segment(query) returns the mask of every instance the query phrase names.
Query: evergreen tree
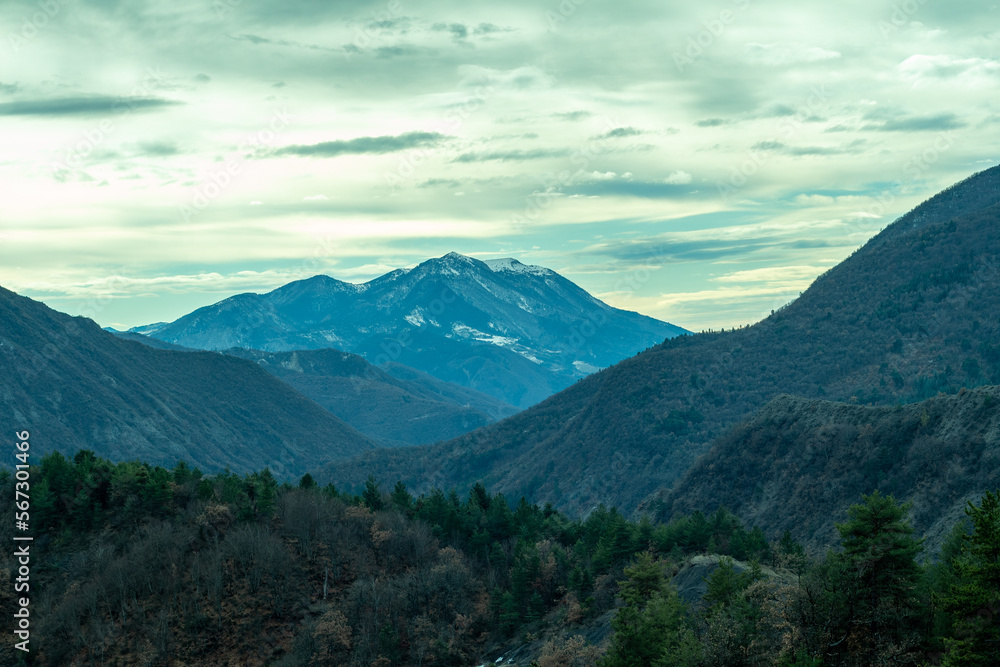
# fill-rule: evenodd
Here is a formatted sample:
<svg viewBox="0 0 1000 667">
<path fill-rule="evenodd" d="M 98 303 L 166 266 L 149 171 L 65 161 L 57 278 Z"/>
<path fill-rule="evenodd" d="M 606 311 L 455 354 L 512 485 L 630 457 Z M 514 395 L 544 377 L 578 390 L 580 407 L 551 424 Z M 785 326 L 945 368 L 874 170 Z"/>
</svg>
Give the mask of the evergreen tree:
<svg viewBox="0 0 1000 667">
<path fill-rule="evenodd" d="M 899 505 L 891 495 L 885 497 L 877 490 L 868 496 L 863 496 L 863 503 L 853 505 L 848 511 L 848 522 L 835 525 L 841 537 L 844 552 L 842 556 L 851 584 L 848 594 L 850 607 L 853 611 L 848 634 L 858 630 L 864 633 L 849 644 L 861 652 L 858 658 L 870 664 L 888 662 L 905 653 L 917 639 L 913 635 L 915 616 L 920 607 L 915 592 L 922 573 L 916 558 L 923 548 L 920 540 L 913 537 L 913 529 L 907 521 L 910 504 Z"/>
<path fill-rule="evenodd" d="M 400 480 L 396 483 L 391 496 L 392 504 L 397 508 L 405 512 L 409 512 L 412 507 L 413 501 L 413 497 L 408 491 L 405 484 Z"/>
<path fill-rule="evenodd" d="M 686 609 L 673 587 L 666 580 L 663 561 L 654 560 L 649 552 L 643 552 L 634 565 L 625 569 L 626 580 L 619 582 L 625 605 L 619 609 L 612 621 L 614 632 L 606 657 L 600 662 L 601 667 L 647 667 L 665 655 L 677 650 L 685 637 Z"/>
<path fill-rule="evenodd" d="M 373 475 L 369 475 L 365 483 L 365 487 L 362 496 L 362 503 L 372 511 L 379 511 L 383 509 L 384 505 L 379 483 L 376 480 Z"/>
<path fill-rule="evenodd" d="M 959 581 L 943 600 L 945 609 L 954 615 L 954 637 L 945 640 L 948 651 L 944 664 L 948 666 L 977 666 L 1000 665 L 1000 491 L 993 493 L 987 492 L 978 507 L 969 501 L 965 511 L 972 523 L 973 533 L 964 535 L 961 553 L 954 564 Z"/>
</svg>

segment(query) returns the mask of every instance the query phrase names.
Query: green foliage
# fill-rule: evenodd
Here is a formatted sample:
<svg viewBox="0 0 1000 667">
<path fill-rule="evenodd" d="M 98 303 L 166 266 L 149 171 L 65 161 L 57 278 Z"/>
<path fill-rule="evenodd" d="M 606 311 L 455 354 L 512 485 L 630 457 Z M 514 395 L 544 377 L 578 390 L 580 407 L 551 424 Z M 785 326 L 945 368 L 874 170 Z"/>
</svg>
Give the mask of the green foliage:
<svg viewBox="0 0 1000 667">
<path fill-rule="evenodd" d="M 711 607 L 716 605 L 727 607 L 734 603 L 742 592 L 754 581 L 754 576 L 748 572 L 737 572 L 732 558 L 722 557 L 718 565 L 709 576 L 707 580 L 707 591 L 703 598 L 704 602 Z"/>
<path fill-rule="evenodd" d="M 787 531 L 771 550 L 759 529 L 748 529 L 728 510 L 679 517 L 667 524 L 628 520 L 614 508 L 598 507 L 582 521 L 520 500 L 513 509 L 504 496 L 475 487 L 465 498 L 438 490 L 414 499 L 400 482 L 385 496 L 373 477 L 360 497 L 340 495 L 331 487 L 280 485 L 268 469 L 242 476 L 228 471 L 208 477 L 182 463 L 167 469 L 136 462 L 112 463 L 86 452 L 69 459 L 52 453 L 32 469 L 33 518 L 45 539 L 36 540 L 39 586 L 55 592 L 51 608 L 38 610 L 39 636 L 65 636 L 37 664 L 98 663 L 101 649 L 114 652 L 120 664 L 137 637 L 154 636 L 157 617 L 178 637 L 192 637 L 176 660 L 208 663 L 222 658 L 206 648 L 209 635 L 227 634 L 248 609 L 258 610 L 256 626 L 245 625 L 238 631 L 252 637 L 292 623 L 296 606 L 318 605 L 319 613 L 296 631 L 295 650 L 302 664 L 479 664 L 483 647 L 594 621 L 620 601 L 603 665 L 834 665 L 913 664 L 940 654 L 948 665 L 996 665 L 998 592 L 1000 587 L 1000 494 L 987 494 L 979 505 L 968 504 L 968 521 L 956 527 L 935 564 L 922 569 L 915 561 L 922 548 L 907 520 L 908 507 L 876 491 L 848 510 L 846 522 L 838 525 L 843 550 L 812 561 Z M 714 547 L 723 558 L 707 579 L 705 596 L 688 611 L 669 580 L 686 556 Z M 780 566 L 796 561 L 801 576 L 777 582 L 757 562 L 761 554 Z M 117 639 L 114 647 L 99 633 L 114 624 Z"/>
<path fill-rule="evenodd" d="M 686 637 L 684 631 L 687 627 L 686 608 L 664 575 L 664 563 L 653 558 L 650 553 L 642 553 L 635 564 L 624 571 L 628 579 L 620 582 L 621 592 L 625 605 L 618 610 L 612 622 L 614 633 L 606 656 L 600 663 L 601 667 L 646 667 L 667 654 L 678 651 Z"/>
<path fill-rule="evenodd" d="M 953 637 L 945 640 L 947 651 L 944 664 L 950 666 L 968 665 L 983 666 L 1000 664 L 1000 491 L 986 493 L 978 507 L 969 502 L 965 511 L 972 525 L 972 534 L 961 533 L 962 542 L 959 554 L 954 557 L 955 582 L 942 600 L 945 610 L 954 615 Z"/>
<path fill-rule="evenodd" d="M 364 505 L 373 511 L 381 511 L 384 507 L 384 502 L 379 484 L 372 475 L 366 481 L 364 490 L 362 494 L 362 501 Z"/>
<path fill-rule="evenodd" d="M 919 641 L 923 623 L 923 606 L 918 596 L 923 571 L 916 560 L 923 548 L 921 542 L 913 537 L 913 529 L 906 519 L 911 506 L 898 504 L 893 497 L 876 491 L 848 509 L 848 521 L 837 525 L 844 553 L 828 555 L 825 570 L 824 598 L 837 635 L 835 647 L 865 665 L 910 660 Z"/>
</svg>

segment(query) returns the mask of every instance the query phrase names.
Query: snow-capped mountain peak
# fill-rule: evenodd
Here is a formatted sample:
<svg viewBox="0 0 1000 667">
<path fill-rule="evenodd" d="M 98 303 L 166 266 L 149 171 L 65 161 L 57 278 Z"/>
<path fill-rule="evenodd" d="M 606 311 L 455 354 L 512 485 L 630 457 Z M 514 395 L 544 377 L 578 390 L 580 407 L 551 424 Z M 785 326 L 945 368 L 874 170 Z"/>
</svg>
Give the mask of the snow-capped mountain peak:
<svg viewBox="0 0 1000 667">
<path fill-rule="evenodd" d="M 506 272 L 539 275 L 550 275 L 554 273 L 552 270 L 536 265 L 527 265 L 522 263 L 516 259 L 507 257 L 489 260 L 485 260 L 485 264 L 495 273 Z"/>
<path fill-rule="evenodd" d="M 454 252 L 422 262 L 411 270 L 397 270 L 359 285 L 320 275 L 291 283 L 265 294 L 243 294 L 201 309 L 168 324 L 146 327 L 143 332 L 170 343 L 193 348 L 223 350 L 236 346 L 275 352 L 333 347 L 364 356 L 377 366 L 391 361 L 411 366 L 446 381 L 456 381 L 523 408 L 583 376 L 685 331 L 673 325 L 609 306 L 550 269 L 525 264 L 511 257 L 483 261 Z"/>
</svg>

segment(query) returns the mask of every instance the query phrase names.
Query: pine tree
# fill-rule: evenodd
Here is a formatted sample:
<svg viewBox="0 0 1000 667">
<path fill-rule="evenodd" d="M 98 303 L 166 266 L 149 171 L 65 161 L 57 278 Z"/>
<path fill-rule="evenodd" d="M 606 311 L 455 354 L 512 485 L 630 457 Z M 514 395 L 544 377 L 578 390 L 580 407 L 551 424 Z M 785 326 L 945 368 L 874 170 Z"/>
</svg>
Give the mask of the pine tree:
<svg viewBox="0 0 1000 667">
<path fill-rule="evenodd" d="M 393 505 L 397 508 L 408 513 L 412 506 L 413 501 L 413 497 L 408 491 L 405 484 L 400 480 L 396 483 L 391 496 Z"/>
<path fill-rule="evenodd" d="M 376 480 L 373 475 L 369 475 L 365 483 L 365 488 L 362 494 L 362 503 L 372 511 L 379 511 L 383 509 L 384 505 L 379 483 Z"/>
<path fill-rule="evenodd" d="M 849 643 L 863 653 L 859 658 L 870 664 L 876 664 L 906 652 L 915 640 L 912 631 L 918 607 L 915 591 L 922 573 L 916 558 L 923 548 L 920 540 L 913 537 L 913 529 L 907 521 L 910 504 L 899 505 L 891 495 L 885 497 L 877 490 L 868 496 L 863 496 L 863 503 L 853 505 L 848 511 L 849 521 L 836 525 L 844 549 L 843 558 L 850 578 L 848 595 L 853 613 L 848 632 L 863 628 L 862 634 Z"/>
<path fill-rule="evenodd" d="M 600 663 L 601 667 L 647 667 L 665 655 L 677 651 L 685 637 L 686 621 L 686 609 L 673 587 L 666 580 L 663 562 L 652 558 L 648 552 L 643 552 L 634 565 L 625 569 L 626 580 L 619 582 L 625 605 L 619 609 L 612 621 L 614 632 L 607 654 Z"/>
<path fill-rule="evenodd" d="M 969 501 L 965 511 L 972 523 L 973 532 L 963 536 L 962 552 L 955 560 L 955 568 L 959 581 L 943 601 L 945 609 L 955 617 L 953 638 L 945 640 L 948 651 L 944 664 L 948 666 L 983 666 L 1000 664 L 1000 491 L 993 493 L 987 492 L 978 507 Z"/>
</svg>

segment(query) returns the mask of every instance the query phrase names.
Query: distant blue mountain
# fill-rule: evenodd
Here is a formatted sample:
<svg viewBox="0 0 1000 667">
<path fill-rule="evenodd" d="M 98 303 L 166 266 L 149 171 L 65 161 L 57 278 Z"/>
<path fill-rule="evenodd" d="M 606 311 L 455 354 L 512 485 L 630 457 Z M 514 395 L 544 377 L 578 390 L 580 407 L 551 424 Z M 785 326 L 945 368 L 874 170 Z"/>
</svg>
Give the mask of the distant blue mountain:
<svg viewBox="0 0 1000 667">
<path fill-rule="evenodd" d="M 334 348 L 362 355 L 377 366 L 396 361 L 448 382 L 470 387 L 521 408 L 533 405 L 585 376 L 686 331 L 674 325 L 605 304 L 554 271 L 509 259 L 482 261 L 453 252 L 406 270 L 400 268 L 363 284 L 347 283 L 322 275 L 291 283 L 265 294 L 243 293 L 197 310 L 173 322 L 137 327 L 131 330 L 173 344 L 199 349 L 224 350 L 236 347 L 274 352 Z"/>
</svg>

